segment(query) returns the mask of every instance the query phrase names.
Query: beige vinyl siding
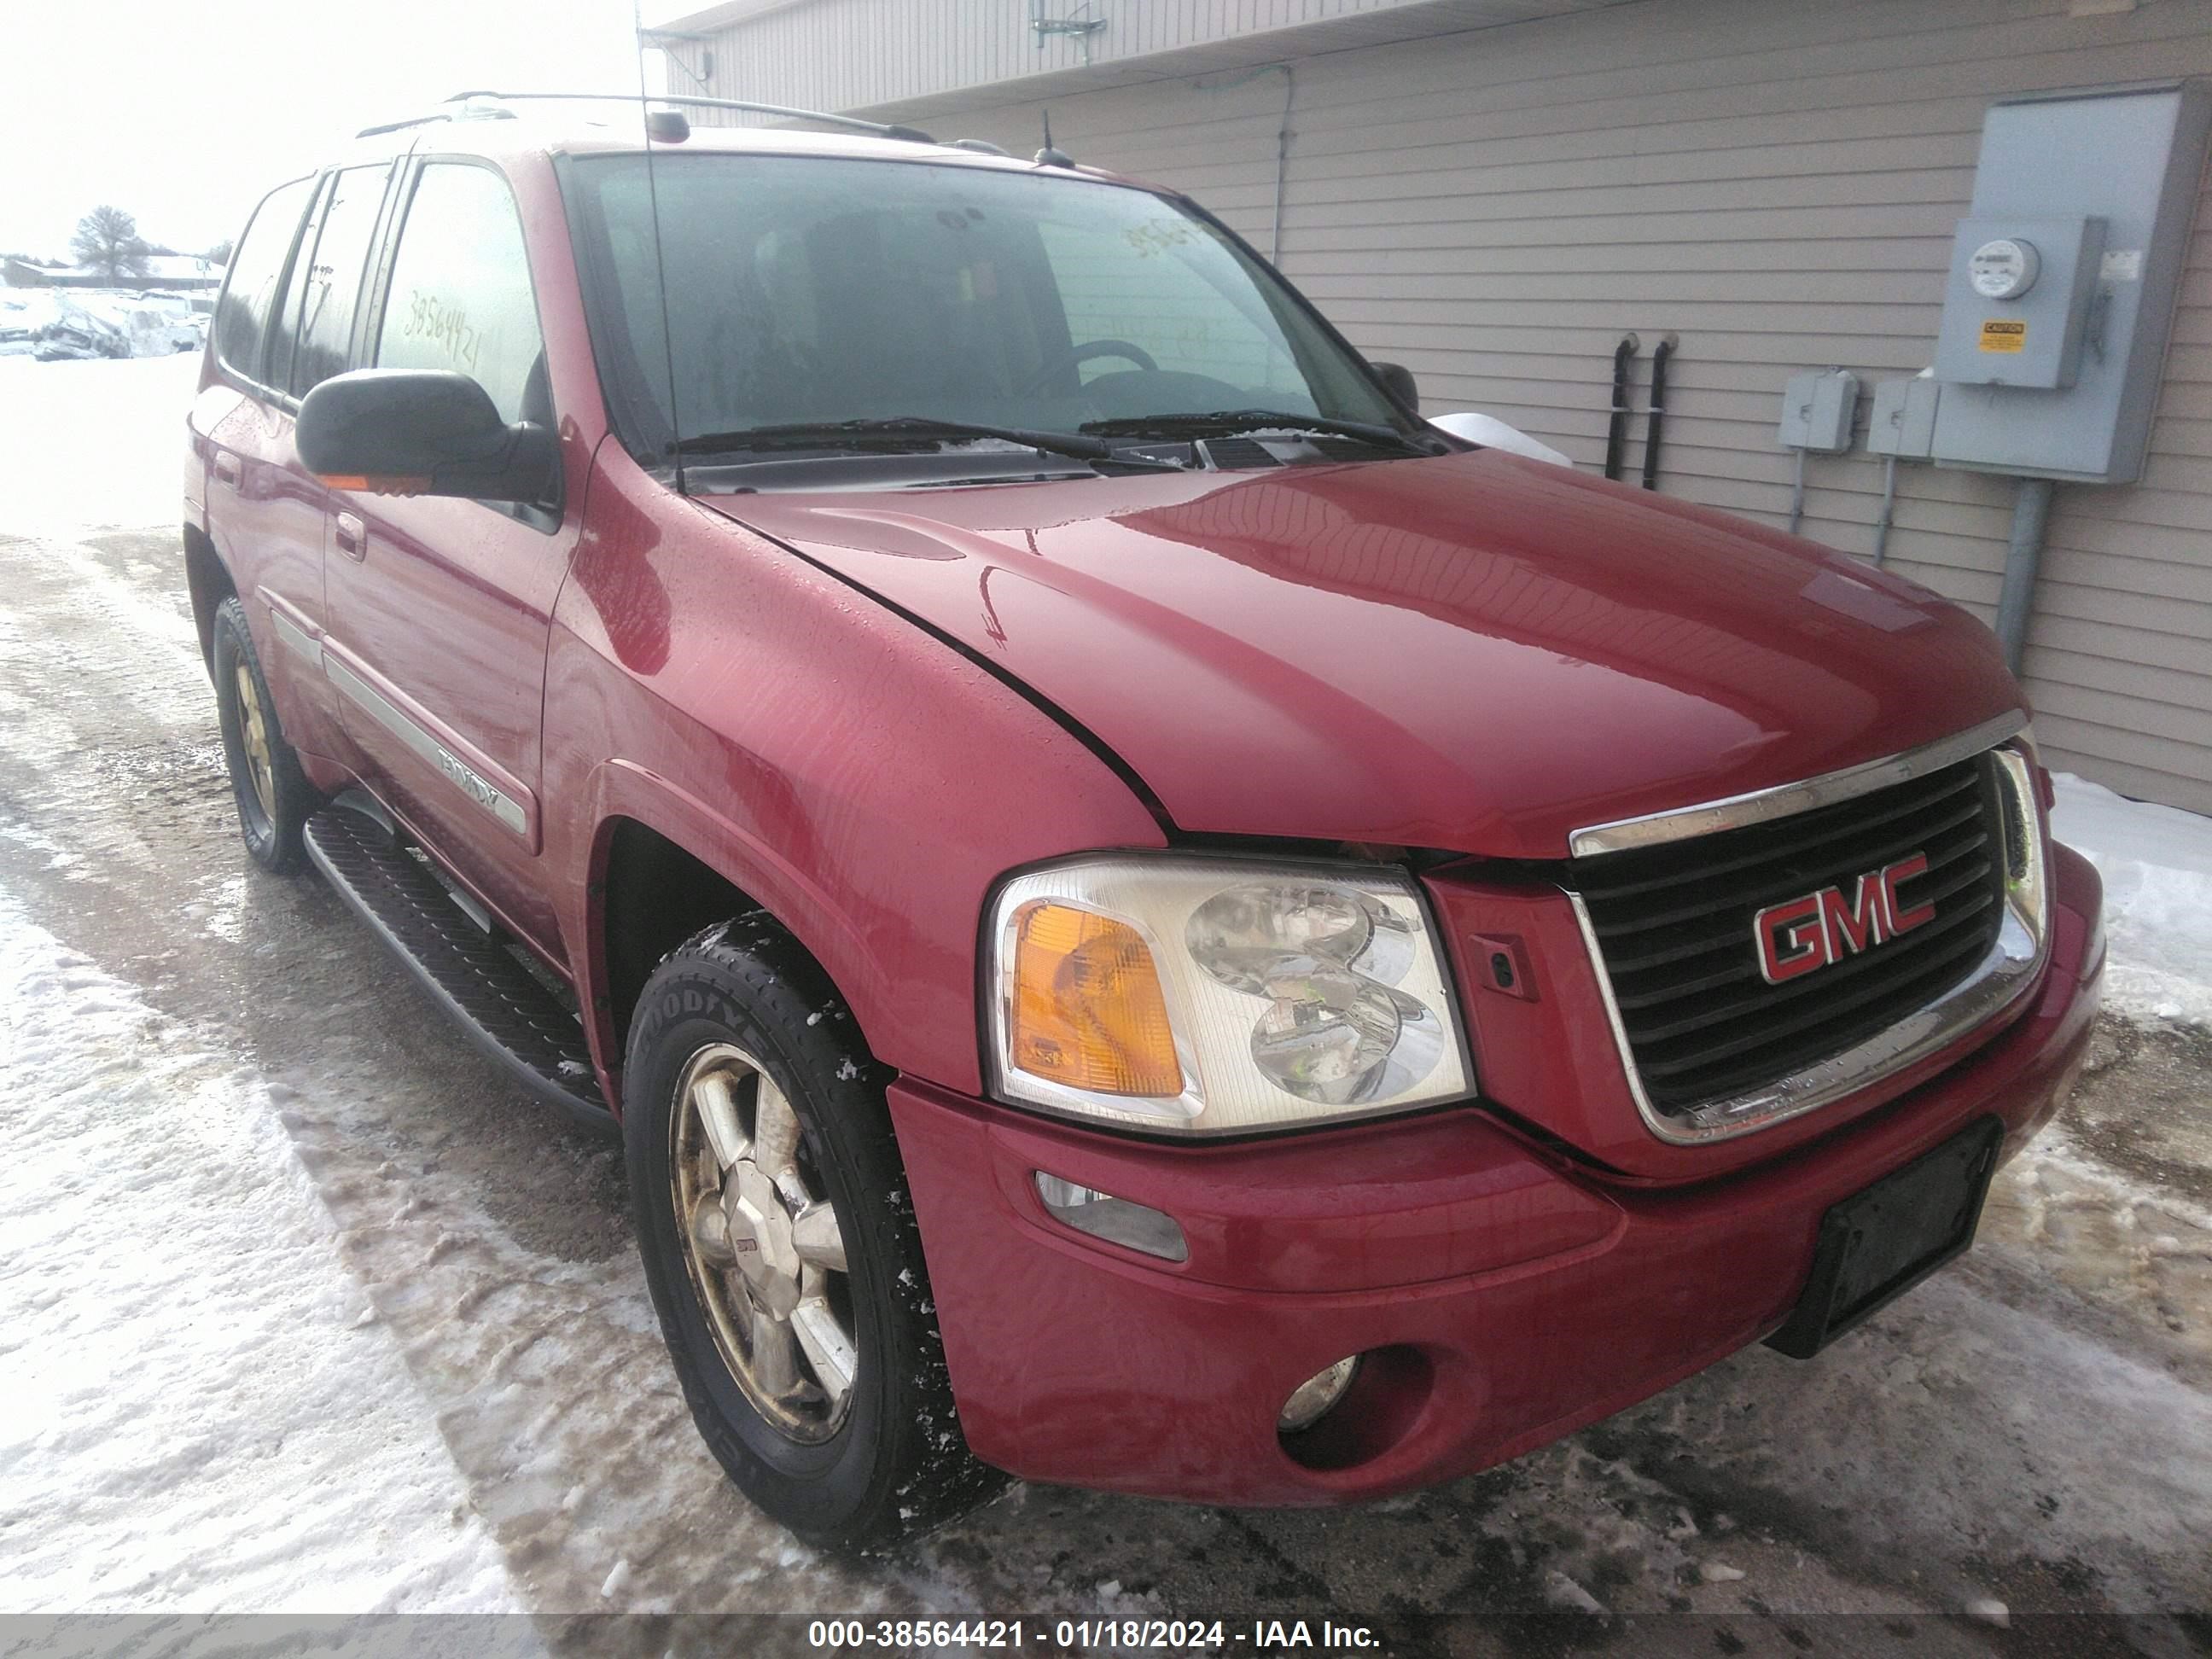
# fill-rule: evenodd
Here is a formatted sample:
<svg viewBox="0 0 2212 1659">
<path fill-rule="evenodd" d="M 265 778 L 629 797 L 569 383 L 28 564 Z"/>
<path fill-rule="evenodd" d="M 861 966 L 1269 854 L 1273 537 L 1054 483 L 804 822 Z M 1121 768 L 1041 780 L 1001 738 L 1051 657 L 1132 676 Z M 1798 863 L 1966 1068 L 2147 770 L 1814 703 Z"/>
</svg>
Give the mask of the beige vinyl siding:
<svg viewBox="0 0 2212 1659">
<path fill-rule="evenodd" d="M 1033 150 L 1046 87 L 1056 141 L 1079 158 L 1187 188 L 1265 251 L 1272 228 L 1279 131 L 1290 117 L 1280 264 L 1364 352 L 1413 368 L 1431 412 L 1476 407 L 1522 427 L 1592 469 L 1602 464 L 1613 346 L 1626 330 L 1641 336 L 1627 471 L 1640 475 L 1651 348 L 1676 332 L 1660 488 L 1778 526 L 1787 520 L 1793 459 L 1775 444 L 1782 384 L 1795 369 L 1841 364 L 1868 381 L 1917 372 L 1931 356 L 1952 232 L 1967 204 L 1986 106 L 2021 92 L 2212 74 L 2212 0 L 2149 0 L 2132 11 L 2073 17 L 2062 0 L 1644 0 L 1617 8 L 1347 49 L 1285 48 L 1291 72 L 1175 73 L 1185 58 L 1146 60 L 1152 81 L 1082 91 L 1079 75 L 884 104 L 871 111 Z M 2212 212 L 2196 228 L 2144 477 L 2132 488 L 2059 487 L 2024 665 L 2048 758 L 2132 794 L 2212 812 Z M 1913 464 L 1900 468 L 1891 567 L 1992 617 L 2012 511 L 2011 480 Z M 1883 476 L 1880 461 L 1861 452 L 1808 459 L 1804 532 L 1855 555 L 1871 551 Z"/>
<path fill-rule="evenodd" d="M 670 92 L 692 91 L 821 110 L 844 110 L 896 101 L 926 112 L 932 98 L 1004 82 L 1074 75 L 1097 84 L 1155 78 L 1157 60 L 1171 54 L 1182 73 L 1267 60 L 1295 30 L 1300 51 L 1349 47 L 1620 3 L 1625 0 L 1041 0 L 1045 19 L 1103 18 L 1107 27 L 1090 34 L 1036 33 L 1030 25 L 1039 0 L 805 0 L 805 3 L 726 5 L 678 20 L 668 27 L 697 39 L 664 40 L 672 58 L 684 66 L 670 74 Z M 714 74 L 701 75 L 704 53 L 714 55 Z"/>
</svg>

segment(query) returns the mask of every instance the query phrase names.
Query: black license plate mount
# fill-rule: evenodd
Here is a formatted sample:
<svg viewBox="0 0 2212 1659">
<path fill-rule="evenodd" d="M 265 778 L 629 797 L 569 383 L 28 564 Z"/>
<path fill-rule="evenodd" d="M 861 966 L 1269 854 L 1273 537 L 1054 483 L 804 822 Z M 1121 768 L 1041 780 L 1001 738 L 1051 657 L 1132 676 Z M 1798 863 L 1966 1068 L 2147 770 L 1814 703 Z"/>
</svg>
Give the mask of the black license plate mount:
<svg viewBox="0 0 2212 1659">
<path fill-rule="evenodd" d="M 2003 1137 L 2002 1121 L 1989 1115 L 1851 1197 L 1832 1205 L 1823 1218 L 1807 1284 L 1790 1316 L 1765 1343 L 1791 1358 L 1809 1358 L 1965 1251 L 1972 1241 Z"/>
</svg>

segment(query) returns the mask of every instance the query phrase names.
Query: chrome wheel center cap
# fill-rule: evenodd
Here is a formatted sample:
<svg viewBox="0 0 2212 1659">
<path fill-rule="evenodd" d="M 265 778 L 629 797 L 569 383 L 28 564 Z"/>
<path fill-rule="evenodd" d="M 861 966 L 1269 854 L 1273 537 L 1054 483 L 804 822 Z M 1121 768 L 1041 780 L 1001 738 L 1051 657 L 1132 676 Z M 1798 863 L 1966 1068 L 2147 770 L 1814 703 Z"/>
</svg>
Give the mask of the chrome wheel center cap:
<svg viewBox="0 0 2212 1659">
<path fill-rule="evenodd" d="M 741 1159 L 729 1169 L 723 1185 L 722 1200 L 734 1260 L 763 1306 L 778 1318 L 787 1317 L 800 1298 L 800 1262 L 793 1242 L 792 1224 L 772 1181 L 751 1159 Z"/>
</svg>

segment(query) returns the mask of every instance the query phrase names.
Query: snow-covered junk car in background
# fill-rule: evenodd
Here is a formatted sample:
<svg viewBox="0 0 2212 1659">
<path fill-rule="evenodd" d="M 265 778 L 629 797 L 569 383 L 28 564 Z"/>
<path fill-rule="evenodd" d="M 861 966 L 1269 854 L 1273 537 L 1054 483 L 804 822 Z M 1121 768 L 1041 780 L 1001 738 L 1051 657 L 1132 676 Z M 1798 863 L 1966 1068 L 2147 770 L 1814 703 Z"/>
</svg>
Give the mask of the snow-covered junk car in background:
<svg viewBox="0 0 2212 1659">
<path fill-rule="evenodd" d="M 2096 874 L 2051 838 L 2025 701 L 1984 627 L 1929 592 L 1808 542 L 1431 427 L 1404 370 L 1369 364 L 1256 254 L 1185 198 L 1045 156 L 1035 164 L 900 131 L 702 130 L 659 111 L 653 137 L 481 102 L 386 131 L 265 198 L 240 240 L 201 374 L 184 483 L 187 571 L 248 853 L 271 871 L 313 860 L 472 1036 L 536 1096 L 623 1133 L 641 1251 L 676 1369 L 705 1442 L 752 1499 L 811 1540 L 860 1546 L 932 1523 L 1015 1475 L 1229 1504 L 1344 1503 L 1449 1479 L 1557 1438 L 1760 1338 L 1807 1356 L 1968 1245 L 1991 1171 L 2058 1110 L 2084 1054 L 2104 958 Z"/>
<path fill-rule="evenodd" d="M 128 358 L 133 355 L 130 337 L 122 326 L 110 318 L 80 304 L 70 303 L 59 307 L 53 316 L 33 331 L 33 355 L 41 362 Z"/>
<path fill-rule="evenodd" d="M 48 289 L 23 290 L 0 300 L 0 355 L 33 355 L 45 362 L 163 356 L 204 349 L 210 318 L 195 306 L 191 296 L 167 292 Z"/>
</svg>

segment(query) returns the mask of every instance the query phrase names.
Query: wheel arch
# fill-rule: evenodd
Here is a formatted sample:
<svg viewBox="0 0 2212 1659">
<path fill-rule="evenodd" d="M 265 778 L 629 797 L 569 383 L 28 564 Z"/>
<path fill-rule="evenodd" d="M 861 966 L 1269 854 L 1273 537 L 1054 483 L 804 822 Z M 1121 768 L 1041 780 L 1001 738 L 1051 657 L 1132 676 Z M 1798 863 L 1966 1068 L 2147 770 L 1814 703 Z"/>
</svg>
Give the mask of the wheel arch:
<svg viewBox="0 0 2212 1659">
<path fill-rule="evenodd" d="M 204 663 L 212 673 L 215 612 L 225 599 L 238 596 L 238 587 L 209 534 L 195 524 L 185 523 L 182 532 L 186 580 L 191 611 Z"/>
<path fill-rule="evenodd" d="M 617 815 L 602 824 L 603 849 L 592 888 L 598 911 L 593 951 L 605 988 L 614 1054 L 625 1051 L 631 1020 L 644 985 L 659 963 L 701 927 L 760 908 L 751 896 L 678 842 L 638 818 Z"/>
<path fill-rule="evenodd" d="M 616 1101 L 632 1020 L 644 985 L 666 955 L 705 927 L 750 911 L 763 911 L 805 951 L 848 1008 L 866 1042 L 880 975 L 861 933 L 804 873 L 677 787 L 630 765 L 615 762 L 601 769 L 602 809 L 593 830 L 586 896 L 587 947 L 580 988 L 587 993 L 592 1034 Z"/>
</svg>

